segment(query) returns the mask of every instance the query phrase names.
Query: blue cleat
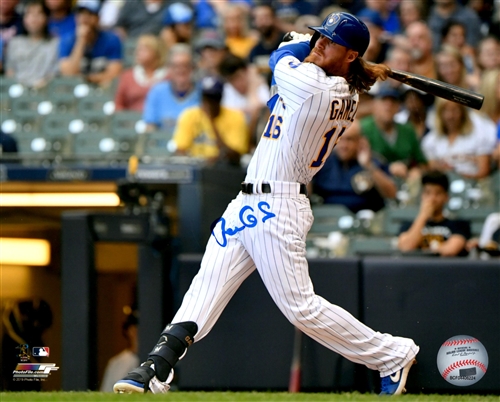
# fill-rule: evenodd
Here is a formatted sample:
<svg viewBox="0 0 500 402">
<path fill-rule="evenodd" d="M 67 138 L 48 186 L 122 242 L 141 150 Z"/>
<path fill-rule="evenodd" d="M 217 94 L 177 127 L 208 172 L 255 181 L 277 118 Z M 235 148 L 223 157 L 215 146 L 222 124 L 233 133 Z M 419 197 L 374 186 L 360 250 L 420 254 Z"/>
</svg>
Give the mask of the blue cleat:
<svg viewBox="0 0 500 402">
<path fill-rule="evenodd" d="M 125 394 L 145 393 L 149 391 L 154 394 L 161 393 L 166 393 L 170 388 L 169 384 L 173 377 L 173 370 L 172 370 L 166 382 L 162 382 L 157 379 L 153 364 L 148 360 L 139 367 L 133 370 L 124 378 L 116 382 L 113 387 L 114 393 Z"/>
<path fill-rule="evenodd" d="M 388 395 L 390 396 L 395 395 L 399 395 L 406 392 L 405 386 L 409 371 L 413 364 L 416 364 L 416 360 L 414 359 L 405 366 L 405 367 L 394 373 L 390 375 L 381 378 L 381 390 L 380 395 Z"/>
</svg>

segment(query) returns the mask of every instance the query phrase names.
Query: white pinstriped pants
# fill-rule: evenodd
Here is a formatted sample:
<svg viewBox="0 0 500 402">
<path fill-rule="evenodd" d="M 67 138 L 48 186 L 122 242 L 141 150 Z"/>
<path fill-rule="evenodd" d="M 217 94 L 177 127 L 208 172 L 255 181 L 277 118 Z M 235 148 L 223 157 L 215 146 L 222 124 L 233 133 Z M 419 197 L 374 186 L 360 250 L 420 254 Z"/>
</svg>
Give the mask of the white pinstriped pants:
<svg viewBox="0 0 500 402">
<path fill-rule="evenodd" d="M 201 267 L 184 298 L 181 306 L 172 322 L 195 321 L 200 329 L 194 339 L 198 341 L 208 334 L 240 285 L 256 268 L 276 305 L 291 323 L 317 342 L 356 363 L 365 364 L 369 369 L 377 370 L 384 376 L 394 373 L 414 358 L 419 349 L 412 340 L 376 332 L 360 322 L 348 312 L 315 294 L 309 274 L 305 253 L 305 239 L 313 221 L 309 201 L 305 195 L 300 195 L 298 184 L 274 182 L 272 194 L 240 194 L 228 206 L 222 218 L 214 229 L 201 263 Z M 224 223 L 226 235 L 222 234 Z"/>
</svg>

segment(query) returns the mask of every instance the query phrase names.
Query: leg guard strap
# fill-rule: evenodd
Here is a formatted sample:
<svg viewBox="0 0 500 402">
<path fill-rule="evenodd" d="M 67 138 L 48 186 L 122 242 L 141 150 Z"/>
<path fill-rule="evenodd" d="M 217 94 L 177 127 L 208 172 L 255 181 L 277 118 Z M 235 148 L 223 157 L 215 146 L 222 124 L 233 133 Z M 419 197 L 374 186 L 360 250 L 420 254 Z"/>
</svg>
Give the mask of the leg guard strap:
<svg viewBox="0 0 500 402">
<path fill-rule="evenodd" d="M 149 363 L 146 363 L 128 373 L 126 379 L 130 379 L 144 384 L 144 392 L 147 392 L 149 389 L 149 383 L 152 378 L 156 375 L 155 370 L 151 369 Z"/>
</svg>

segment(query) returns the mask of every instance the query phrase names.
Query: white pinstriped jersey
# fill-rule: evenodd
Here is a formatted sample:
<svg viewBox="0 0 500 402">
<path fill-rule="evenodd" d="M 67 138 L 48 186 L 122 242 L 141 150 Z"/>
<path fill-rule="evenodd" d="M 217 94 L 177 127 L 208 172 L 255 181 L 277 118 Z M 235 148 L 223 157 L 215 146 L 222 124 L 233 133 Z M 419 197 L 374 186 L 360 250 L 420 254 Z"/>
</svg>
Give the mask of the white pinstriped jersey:
<svg viewBox="0 0 500 402">
<path fill-rule="evenodd" d="M 343 77 L 330 77 L 319 67 L 311 63 L 301 63 L 294 56 L 285 56 L 277 63 L 274 73 L 279 98 L 272 111 L 268 122 L 248 169 L 245 181 L 250 182 L 257 180 L 308 183 L 321 168 L 345 129 L 350 126 L 357 111 L 359 96 Z"/>
</svg>

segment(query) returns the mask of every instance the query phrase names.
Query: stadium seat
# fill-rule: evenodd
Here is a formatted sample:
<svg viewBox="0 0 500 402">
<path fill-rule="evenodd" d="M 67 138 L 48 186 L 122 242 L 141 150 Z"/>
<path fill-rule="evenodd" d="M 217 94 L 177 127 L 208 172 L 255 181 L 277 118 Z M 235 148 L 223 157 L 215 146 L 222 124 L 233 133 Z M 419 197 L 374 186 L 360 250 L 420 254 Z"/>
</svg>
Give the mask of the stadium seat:
<svg viewBox="0 0 500 402">
<path fill-rule="evenodd" d="M 171 141 L 173 134 L 165 131 L 157 131 L 147 134 L 143 134 L 145 138 L 144 154 L 149 156 L 156 157 L 164 157 L 172 155 L 172 151 L 169 147 L 169 142 Z"/>
<path fill-rule="evenodd" d="M 136 145 L 140 135 L 144 134 L 145 130 L 145 125 L 142 119 L 142 114 L 137 112 L 124 111 L 115 113 L 112 120 L 112 126 L 111 133 L 114 140 L 118 142 L 118 151 L 127 154 L 136 153 Z"/>
<path fill-rule="evenodd" d="M 10 89 L 12 85 L 19 85 L 14 79 L 6 77 L 1 77 L 0 82 L 0 105 L 2 112 L 11 109 L 11 102 L 12 98 L 10 94 Z M 21 88 L 22 90 L 22 85 Z"/>
<path fill-rule="evenodd" d="M 90 133 L 83 133 L 75 135 L 74 150 L 74 155 L 83 158 L 101 158 L 105 156 L 114 154 L 116 150 L 116 146 L 115 142 L 107 133 L 101 132 Z"/>
<path fill-rule="evenodd" d="M 477 209 L 473 208 L 462 209 L 457 211 L 457 218 L 469 221 L 471 229 L 471 234 L 476 237 L 480 235 L 485 221 L 488 216 L 489 215 L 494 212 L 499 212 L 499 208 L 497 204 L 496 206 L 483 206 Z"/>
<path fill-rule="evenodd" d="M 350 238 L 349 247 L 349 254 L 361 256 L 374 255 L 389 255 L 398 253 L 397 244 L 397 237 L 387 237 L 373 236 L 369 237 L 363 236 L 354 236 Z"/>
<path fill-rule="evenodd" d="M 82 77 L 56 77 L 49 82 L 48 89 L 50 94 L 70 94 L 75 96 L 75 88 L 79 85 L 86 84 Z"/>
<path fill-rule="evenodd" d="M 129 38 L 125 40 L 124 45 L 124 68 L 129 68 L 133 66 L 135 61 L 135 52 L 137 45 L 137 39 L 133 38 Z"/>
<path fill-rule="evenodd" d="M 64 114 L 62 115 L 54 114 L 46 117 L 43 122 L 42 129 L 43 136 L 50 145 L 51 152 L 60 153 L 67 155 L 71 155 L 73 151 L 74 136 L 85 132 L 86 128 L 85 121 L 81 119 L 78 115 L 72 114 Z"/>
<path fill-rule="evenodd" d="M 314 222 L 310 231 L 313 234 L 325 234 L 334 231 L 340 231 L 347 232 L 353 230 L 355 223 L 355 218 L 353 213 L 346 207 L 342 205 L 328 204 L 321 205 L 316 205 L 312 207 L 314 218 Z"/>
<path fill-rule="evenodd" d="M 407 206 L 403 208 L 388 208 L 385 210 L 384 229 L 384 233 L 389 236 L 395 236 L 399 234 L 401 226 L 404 221 L 413 221 L 417 215 L 420 207 L 418 206 Z"/>
</svg>

